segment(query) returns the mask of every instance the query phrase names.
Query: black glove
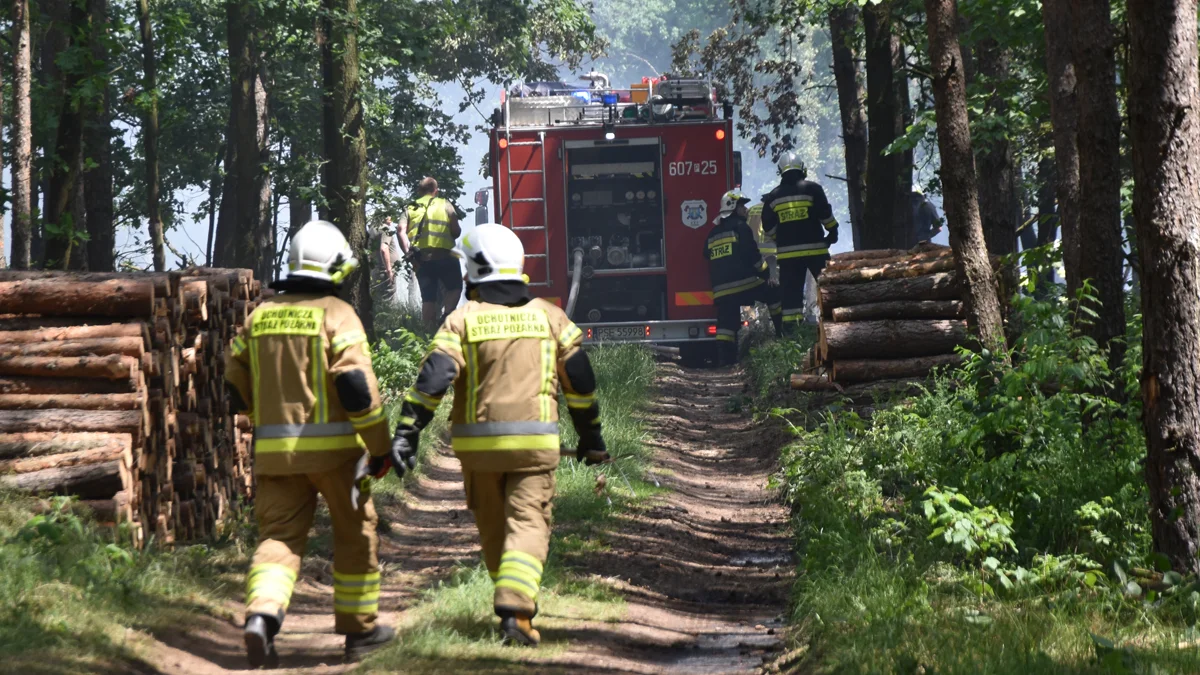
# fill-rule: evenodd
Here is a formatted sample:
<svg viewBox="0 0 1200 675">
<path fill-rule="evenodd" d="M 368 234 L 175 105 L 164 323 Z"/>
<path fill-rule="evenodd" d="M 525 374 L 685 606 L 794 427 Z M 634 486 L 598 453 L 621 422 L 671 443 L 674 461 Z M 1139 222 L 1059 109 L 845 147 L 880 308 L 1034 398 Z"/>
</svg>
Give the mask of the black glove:
<svg viewBox="0 0 1200 675">
<path fill-rule="evenodd" d="M 417 461 L 417 455 L 419 439 L 419 432 L 412 429 L 397 429 L 390 450 L 390 459 L 392 467 L 399 478 L 403 478 L 406 472 L 415 468 Z"/>
<path fill-rule="evenodd" d="M 604 440 L 600 433 L 588 434 L 588 438 L 581 436 L 576 452 L 577 461 L 582 461 L 589 466 L 608 462 L 612 459 L 608 454 Z"/>
<path fill-rule="evenodd" d="M 390 455 L 384 455 L 380 456 L 374 456 L 370 457 L 367 467 L 367 475 L 377 479 L 382 479 L 390 469 L 392 464 Z"/>
<path fill-rule="evenodd" d="M 829 234 L 825 237 L 824 241 L 826 245 L 832 245 L 838 241 L 838 228 L 834 227 L 833 229 L 829 230 Z"/>
</svg>

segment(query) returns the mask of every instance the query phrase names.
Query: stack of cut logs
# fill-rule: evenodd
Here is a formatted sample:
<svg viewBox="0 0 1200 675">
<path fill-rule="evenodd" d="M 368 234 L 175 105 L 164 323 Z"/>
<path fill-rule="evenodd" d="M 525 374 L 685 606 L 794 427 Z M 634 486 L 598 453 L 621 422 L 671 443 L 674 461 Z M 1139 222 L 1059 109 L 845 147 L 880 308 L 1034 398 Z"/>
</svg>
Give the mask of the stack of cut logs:
<svg viewBox="0 0 1200 675">
<path fill-rule="evenodd" d="M 958 365 L 961 361 L 954 348 L 969 342 L 953 255 L 950 248 L 925 243 L 911 250 L 865 250 L 834 255 L 817 282 L 820 311 L 818 341 L 805 359 L 802 372 L 791 376 L 792 389 L 866 395 L 908 388 L 912 382 L 926 379 L 934 368 Z"/>
<path fill-rule="evenodd" d="M 131 542 L 140 547 L 151 536 L 163 545 L 211 535 L 230 511 L 231 503 L 251 495 L 250 421 L 232 415 L 224 391 L 224 351 L 263 293 L 250 270 L 194 268 L 172 273 L 124 273 L 0 272 L 0 488 L 79 496 L 105 525 L 126 523 Z"/>
</svg>

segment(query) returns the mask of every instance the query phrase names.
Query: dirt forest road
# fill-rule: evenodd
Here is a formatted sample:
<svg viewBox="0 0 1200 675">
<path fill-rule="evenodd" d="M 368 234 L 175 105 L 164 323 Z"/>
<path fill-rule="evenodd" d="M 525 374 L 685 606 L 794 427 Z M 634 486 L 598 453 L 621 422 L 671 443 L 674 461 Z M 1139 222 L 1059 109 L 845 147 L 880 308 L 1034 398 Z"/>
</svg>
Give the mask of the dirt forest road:
<svg viewBox="0 0 1200 675">
<path fill-rule="evenodd" d="M 668 491 L 649 505 L 619 517 L 605 537 L 609 545 L 572 567 L 616 589 L 625 599 L 625 612 L 617 621 L 590 621 L 585 617 L 540 615 L 538 623 L 546 643 L 562 642 L 571 646 L 554 655 L 510 648 L 512 662 L 527 662 L 529 673 L 757 673 L 781 654 L 783 615 L 793 571 L 785 507 L 765 488 L 781 443 L 780 433 L 768 424 L 751 422 L 747 413 L 727 413 L 727 401 L 742 390 L 742 375 L 731 371 L 692 371 L 664 362 L 660 364 L 656 394 L 647 419 L 657 477 Z M 390 531 L 380 539 L 385 574 L 384 620 L 399 625 L 423 588 L 478 560 L 473 519 L 464 506 L 458 462 L 447 452 L 436 456 L 405 503 L 379 509 Z M 328 562 L 312 561 L 307 562 L 279 645 L 286 673 L 341 673 L 353 669 L 340 663 L 340 640 L 330 633 L 329 599 L 332 581 Z M 240 635 L 240 609 L 231 605 L 229 621 L 204 617 L 174 636 L 161 636 L 152 663 L 160 673 L 205 675 L 245 670 Z M 445 672 L 508 672 L 497 660 L 447 662 Z"/>
</svg>

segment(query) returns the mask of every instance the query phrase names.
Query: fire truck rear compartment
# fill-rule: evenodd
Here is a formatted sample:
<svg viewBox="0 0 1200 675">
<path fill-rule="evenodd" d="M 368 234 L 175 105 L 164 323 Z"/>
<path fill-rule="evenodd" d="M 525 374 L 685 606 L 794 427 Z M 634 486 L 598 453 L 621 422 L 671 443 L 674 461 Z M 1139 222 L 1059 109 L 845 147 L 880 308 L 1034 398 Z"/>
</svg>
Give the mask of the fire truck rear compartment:
<svg viewBox="0 0 1200 675">
<path fill-rule="evenodd" d="M 591 322 L 666 320 L 666 281 L 660 145 L 657 139 L 629 139 L 607 142 L 568 144 L 566 229 L 569 261 L 576 250 L 583 251 L 583 278 L 574 317 Z"/>
</svg>

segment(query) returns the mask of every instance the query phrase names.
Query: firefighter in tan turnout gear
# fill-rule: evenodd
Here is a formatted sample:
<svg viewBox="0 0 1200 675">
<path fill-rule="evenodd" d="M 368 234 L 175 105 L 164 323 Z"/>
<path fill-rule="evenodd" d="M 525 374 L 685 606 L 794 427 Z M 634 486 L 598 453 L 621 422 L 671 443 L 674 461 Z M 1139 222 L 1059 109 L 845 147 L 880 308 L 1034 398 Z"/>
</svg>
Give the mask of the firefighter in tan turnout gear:
<svg viewBox="0 0 1200 675">
<path fill-rule="evenodd" d="M 273 638 L 280 631 L 296 580 L 320 493 L 325 498 L 332 523 L 334 542 L 334 609 L 336 633 L 345 635 L 347 657 L 353 659 L 395 637 L 392 628 L 377 623 L 380 587 L 376 529 L 377 516 L 370 498 L 368 473 L 382 478 L 390 464 L 388 427 L 362 324 L 351 306 L 334 295 L 337 288 L 358 265 L 344 237 L 331 222 L 312 221 L 299 230 L 291 243 L 288 278 L 273 285 L 281 293 L 266 300 L 247 318 L 241 334 L 234 339 L 226 364 L 231 399 L 237 411 L 250 413 L 255 424 L 255 510 L 260 539 L 247 577 L 245 642 L 251 667 L 279 664 Z"/>
<path fill-rule="evenodd" d="M 485 563 L 494 582 L 494 604 L 506 642 L 534 646 L 541 638 L 532 625 L 549 543 L 556 468 L 560 458 L 557 394 L 561 385 L 580 442 L 575 456 L 590 464 L 608 460 L 600 427 L 595 378 L 586 353 L 581 349 L 582 333 L 558 307 L 542 299 L 531 298 L 523 273 L 524 249 L 516 233 L 498 224 L 481 224 L 465 236 L 458 254 L 466 260 L 468 303 L 451 313 L 434 337 L 433 349 L 424 362 L 416 383 L 406 396 L 394 441 L 395 455 L 411 456 L 416 451 L 420 430 L 427 425 L 451 383 L 455 391 L 451 420 L 452 447 L 463 468 L 467 505 L 476 518 Z"/>
</svg>

